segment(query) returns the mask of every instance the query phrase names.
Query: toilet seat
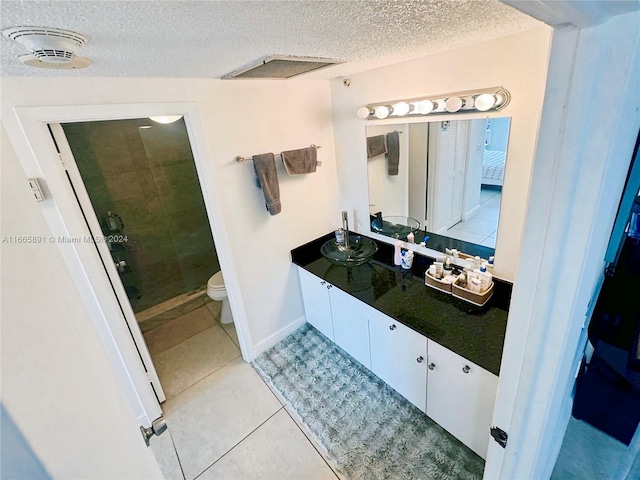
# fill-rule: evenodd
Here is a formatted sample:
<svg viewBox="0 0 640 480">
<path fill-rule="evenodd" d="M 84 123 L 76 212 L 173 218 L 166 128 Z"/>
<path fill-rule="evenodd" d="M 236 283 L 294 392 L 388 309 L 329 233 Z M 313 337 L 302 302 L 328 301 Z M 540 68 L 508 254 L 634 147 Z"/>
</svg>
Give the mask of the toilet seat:
<svg viewBox="0 0 640 480">
<path fill-rule="evenodd" d="M 216 273 L 208 280 L 207 285 L 208 289 L 213 290 L 224 290 L 225 288 L 224 280 L 221 271 L 220 271 Z"/>
<path fill-rule="evenodd" d="M 223 277 L 221 271 L 220 271 L 211 276 L 207 283 L 207 295 L 213 300 L 222 302 L 220 322 L 223 324 L 229 324 L 233 323 L 233 319 L 228 299 Z"/>
</svg>

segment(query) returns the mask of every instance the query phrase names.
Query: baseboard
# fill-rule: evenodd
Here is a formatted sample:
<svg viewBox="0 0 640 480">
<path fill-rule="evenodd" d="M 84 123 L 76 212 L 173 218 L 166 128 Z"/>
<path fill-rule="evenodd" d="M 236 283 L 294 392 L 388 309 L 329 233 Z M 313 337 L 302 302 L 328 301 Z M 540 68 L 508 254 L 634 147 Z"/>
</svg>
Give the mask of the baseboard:
<svg viewBox="0 0 640 480">
<path fill-rule="evenodd" d="M 480 205 L 476 205 L 475 207 L 468 211 L 462 214 L 462 221 L 467 221 L 477 216 L 479 212 L 480 208 Z"/>
<path fill-rule="evenodd" d="M 254 346 L 254 352 L 256 356 L 263 352 L 267 350 L 288 336 L 303 325 L 306 321 L 306 317 L 304 315 L 295 321 L 279 330 Z"/>
</svg>

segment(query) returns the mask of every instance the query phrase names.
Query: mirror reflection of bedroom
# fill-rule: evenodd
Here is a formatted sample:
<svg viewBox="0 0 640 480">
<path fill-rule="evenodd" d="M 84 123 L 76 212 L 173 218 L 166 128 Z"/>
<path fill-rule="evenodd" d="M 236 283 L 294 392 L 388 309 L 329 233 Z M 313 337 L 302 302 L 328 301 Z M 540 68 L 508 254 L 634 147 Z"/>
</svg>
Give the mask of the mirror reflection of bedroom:
<svg viewBox="0 0 640 480">
<path fill-rule="evenodd" d="M 439 212 L 434 212 L 432 231 L 454 238 L 489 247 L 495 248 L 510 123 L 510 118 L 494 118 L 490 119 L 450 122 L 447 128 L 431 129 L 429 159 L 438 158 L 438 166 L 447 165 L 448 168 L 437 168 L 434 173 L 433 204 L 440 205 L 445 196 L 451 198 L 451 209 L 445 217 Z M 481 162 L 481 171 L 477 168 Z M 445 157 L 448 161 L 442 162 Z"/>
</svg>

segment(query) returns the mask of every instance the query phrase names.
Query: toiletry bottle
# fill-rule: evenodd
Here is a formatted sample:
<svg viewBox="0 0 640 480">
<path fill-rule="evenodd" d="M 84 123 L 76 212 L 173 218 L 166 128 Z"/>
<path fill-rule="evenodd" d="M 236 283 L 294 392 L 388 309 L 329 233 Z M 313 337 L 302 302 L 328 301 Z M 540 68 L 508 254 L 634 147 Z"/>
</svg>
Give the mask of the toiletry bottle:
<svg viewBox="0 0 640 480">
<path fill-rule="evenodd" d="M 407 250 L 402 252 L 402 254 L 401 265 L 403 269 L 410 269 L 412 266 L 414 255 L 413 251 L 409 250 Z"/>
<path fill-rule="evenodd" d="M 412 244 L 415 243 L 414 240 L 415 238 L 413 233 L 412 232 L 407 235 L 407 239 L 408 243 Z"/>
<path fill-rule="evenodd" d="M 395 244 L 394 257 L 394 265 L 401 265 L 402 261 L 402 245 L 401 241 L 397 240 Z"/>
<path fill-rule="evenodd" d="M 345 238 L 345 234 L 343 229 L 341 228 L 340 228 L 335 231 L 335 233 L 336 243 L 340 244 L 344 244 Z"/>
</svg>

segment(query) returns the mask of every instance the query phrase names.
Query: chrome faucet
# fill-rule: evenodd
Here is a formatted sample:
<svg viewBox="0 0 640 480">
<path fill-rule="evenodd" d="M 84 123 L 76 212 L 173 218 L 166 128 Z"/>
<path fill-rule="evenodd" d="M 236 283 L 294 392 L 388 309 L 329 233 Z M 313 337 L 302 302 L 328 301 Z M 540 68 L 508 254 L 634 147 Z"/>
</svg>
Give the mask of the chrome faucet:
<svg viewBox="0 0 640 480">
<path fill-rule="evenodd" d="M 349 229 L 347 211 L 342 211 L 342 227 L 344 231 L 345 238 L 344 243 L 345 248 L 349 248 Z"/>
</svg>

